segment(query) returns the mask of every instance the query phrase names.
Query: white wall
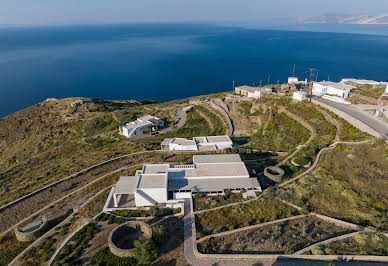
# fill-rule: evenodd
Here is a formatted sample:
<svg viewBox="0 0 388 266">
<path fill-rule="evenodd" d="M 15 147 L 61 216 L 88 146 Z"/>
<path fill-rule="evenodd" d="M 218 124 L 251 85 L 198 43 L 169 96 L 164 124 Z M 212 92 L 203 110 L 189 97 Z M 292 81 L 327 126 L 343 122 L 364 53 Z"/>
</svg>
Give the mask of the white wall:
<svg viewBox="0 0 388 266">
<path fill-rule="evenodd" d="M 293 95 L 293 99 L 295 100 L 302 101 L 306 99 L 307 98 L 306 93 L 300 92 L 294 92 Z"/>
<path fill-rule="evenodd" d="M 226 142 L 216 142 L 218 143 L 214 143 L 217 149 L 223 149 L 232 148 L 233 144 L 234 143 Z"/>
<path fill-rule="evenodd" d="M 298 78 L 296 77 L 290 77 L 289 76 L 288 81 L 289 84 L 298 83 Z"/>
<path fill-rule="evenodd" d="M 181 150 L 182 151 L 197 151 L 197 146 L 195 145 L 180 145 L 172 143 L 170 143 L 169 146 L 169 150 L 177 151 Z"/>
<path fill-rule="evenodd" d="M 152 198 L 155 202 L 160 203 L 165 203 L 167 200 L 167 189 L 165 188 L 144 188 L 142 189 L 138 189 L 138 191 L 140 191 L 147 195 L 148 197 Z M 134 195 L 135 197 L 136 207 L 147 206 L 151 206 L 151 205 L 148 200 L 143 197 L 141 193 L 135 192 Z"/>
<path fill-rule="evenodd" d="M 173 197 L 175 199 L 183 199 L 190 198 L 191 196 L 191 192 L 174 192 Z"/>
</svg>

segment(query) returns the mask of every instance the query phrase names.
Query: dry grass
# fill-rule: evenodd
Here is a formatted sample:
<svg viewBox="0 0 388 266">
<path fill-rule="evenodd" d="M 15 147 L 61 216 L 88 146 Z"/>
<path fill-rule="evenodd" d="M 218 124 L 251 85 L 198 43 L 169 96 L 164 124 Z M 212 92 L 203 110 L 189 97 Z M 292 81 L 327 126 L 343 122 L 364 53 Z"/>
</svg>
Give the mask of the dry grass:
<svg viewBox="0 0 388 266">
<path fill-rule="evenodd" d="M 388 159 L 387 155 L 388 145 L 380 141 L 373 144 L 365 144 L 353 146 L 349 145 L 343 145 L 339 146 L 333 150 L 326 152 L 322 158 L 314 175 L 308 175 L 302 178 L 295 183 L 286 186 L 278 191 L 279 195 L 285 200 L 289 200 L 298 205 L 313 211 L 331 216 L 365 226 L 371 225 L 384 230 L 388 230 L 388 219 L 386 215 L 388 204 L 388 197 L 387 193 L 388 189 Z"/>
<path fill-rule="evenodd" d="M 195 215 L 196 219 L 196 223 L 197 233 L 199 233 L 199 237 L 235 229 L 274 220 L 297 215 L 299 212 L 291 207 L 275 199 L 261 199 L 255 201 L 239 205 L 224 208 Z"/>
<path fill-rule="evenodd" d="M 199 245 L 199 251 L 203 253 L 233 253 L 256 254 L 291 254 L 308 246 L 330 238 L 352 232 L 352 229 L 344 228 L 311 216 L 305 218 L 301 218 L 271 225 L 252 230 L 245 231 L 221 237 L 207 239 Z"/>
</svg>

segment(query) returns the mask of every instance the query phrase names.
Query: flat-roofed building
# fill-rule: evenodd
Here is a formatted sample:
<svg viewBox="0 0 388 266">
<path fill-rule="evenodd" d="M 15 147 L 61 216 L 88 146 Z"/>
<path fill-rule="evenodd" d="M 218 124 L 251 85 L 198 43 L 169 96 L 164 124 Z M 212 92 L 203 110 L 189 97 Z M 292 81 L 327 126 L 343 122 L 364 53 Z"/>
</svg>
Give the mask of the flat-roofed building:
<svg viewBox="0 0 388 266">
<path fill-rule="evenodd" d="M 288 77 L 288 84 L 295 84 L 299 82 L 298 77 Z"/>
<path fill-rule="evenodd" d="M 245 86 L 240 86 L 235 88 L 235 93 L 238 94 L 249 97 L 250 98 L 259 98 L 263 97 L 263 95 L 272 93 L 272 88 L 266 87 L 254 87 L 243 85 Z"/>
<path fill-rule="evenodd" d="M 350 90 L 355 87 L 354 86 L 338 83 L 326 81 L 322 81 L 324 82 L 314 82 L 312 92 L 313 95 L 317 95 L 319 96 L 327 94 L 328 95 L 338 96 L 344 99 L 349 97 Z"/>
<path fill-rule="evenodd" d="M 293 100 L 302 101 L 307 99 L 307 93 L 303 91 L 297 91 L 293 93 Z"/>
<path fill-rule="evenodd" d="M 142 169 L 137 171 L 134 177 L 121 177 L 116 186 L 112 188 L 104 208 L 105 211 L 121 209 L 131 209 L 140 207 L 155 206 L 161 205 L 174 207 L 181 206 L 180 199 L 189 198 L 195 193 L 216 194 L 223 194 L 226 190 L 234 192 L 247 191 L 261 191 L 261 188 L 256 178 L 250 178 L 248 170 L 238 154 L 233 154 L 229 155 L 198 155 L 193 157 L 193 164 L 183 165 L 159 164 L 145 164 Z"/>
<path fill-rule="evenodd" d="M 181 151 L 209 151 L 220 150 L 233 147 L 233 143 L 231 139 L 226 134 L 221 136 L 212 136 L 194 137 L 193 139 L 177 138 L 165 138 L 161 144 L 161 148 L 164 150 Z"/>
<path fill-rule="evenodd" d="M 143 134 L 143 133 L 151 128 L 159 129 L 160 128 L 164 127 L 164 121 L 156 117 L 149 115 L 138 118 L 137 120 L 136 120 L 119 127 L 119 133 L 124 136 L 128 138 L 134 137 L 134 136 Z"/>
</svg>

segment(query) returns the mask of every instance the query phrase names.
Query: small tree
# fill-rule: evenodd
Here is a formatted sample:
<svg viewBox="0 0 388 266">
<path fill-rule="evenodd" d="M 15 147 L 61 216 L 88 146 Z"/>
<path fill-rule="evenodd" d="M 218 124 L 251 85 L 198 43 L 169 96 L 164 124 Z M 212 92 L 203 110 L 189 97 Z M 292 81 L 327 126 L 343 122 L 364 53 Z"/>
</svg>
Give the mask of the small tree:
<svg viewBox="0 0 388 266">
<path fill-rule="evenodd" d="M 158 255 L 158 253 L 152 240 L 143 238 L 140 238 L 134 242 L 134 257 L 141 263 L 149 263 L 156 259 Z"/>
<path fill-rule="evenodd" d="M 164 227 L 160 225 L 158 226 L 153 226 L 152 229 L 153 233 L 152 237 L 156 245 L 159 247 L 162 245 L 165 240 L 167 236 L 167 233 Z"/>
</svg>

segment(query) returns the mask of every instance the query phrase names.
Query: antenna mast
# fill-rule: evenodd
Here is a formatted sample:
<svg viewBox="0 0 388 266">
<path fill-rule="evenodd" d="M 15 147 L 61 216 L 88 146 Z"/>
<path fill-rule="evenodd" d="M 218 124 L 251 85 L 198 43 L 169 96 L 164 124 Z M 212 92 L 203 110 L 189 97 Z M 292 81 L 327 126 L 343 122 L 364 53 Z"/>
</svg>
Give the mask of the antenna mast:
<svg viewBox="0 0 388 266">
<path fill-rule="evenodd" d="M 292 77 L 295 77 L 295 63 L 293 66 L 293 73 Z"/>
</svg>

